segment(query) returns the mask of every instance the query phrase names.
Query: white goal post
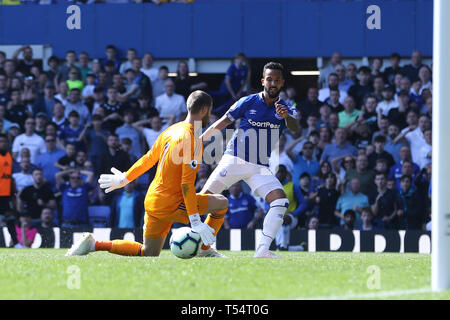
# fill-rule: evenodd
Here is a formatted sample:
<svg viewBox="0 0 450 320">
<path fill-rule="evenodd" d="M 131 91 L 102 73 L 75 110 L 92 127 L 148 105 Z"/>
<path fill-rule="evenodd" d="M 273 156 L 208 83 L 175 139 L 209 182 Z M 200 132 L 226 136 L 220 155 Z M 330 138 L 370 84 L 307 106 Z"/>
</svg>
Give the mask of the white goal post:
<svg viewBox="0 0 450 320">
<path fill-rule="evenodd" d="M 433 116 L 432 181 L 432 291 L 438 291 L 450 289 L 450 0 L 434 0 L 434 18 L 433 55 Z"/>
</svg>

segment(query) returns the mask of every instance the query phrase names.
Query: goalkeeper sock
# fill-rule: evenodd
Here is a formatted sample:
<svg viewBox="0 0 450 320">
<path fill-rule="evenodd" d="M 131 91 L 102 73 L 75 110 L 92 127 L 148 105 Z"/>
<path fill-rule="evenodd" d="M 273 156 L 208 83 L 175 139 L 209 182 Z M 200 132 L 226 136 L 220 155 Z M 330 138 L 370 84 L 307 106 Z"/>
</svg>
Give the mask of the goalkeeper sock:
<svg viewBox="0 0 450 320">
<path fill-rule="evenodd" d="M 112 241 L 97 241 L 95 244 L 95 251 L 107 251 L 111 253 L 120 255 L 129 256 L 144 256 L 142 249 L 142 244 L 134 241 L 124 240 L 114 240 Z"/>
<path fill-rule="evenodd" d="M 271 202 L 269 211 L 267 213 L 263 223 L 263 227 L 262 236 L 260 240 L 258 245 L 257 250 L 261 247 L 266 247 L 264 248 L 269 249 L 272 242 L 283 223 L 283 218 L 288 206 L 289 206 L 289 202 L 287 198 L 281 198 L 283 199 L 278 199 Z"/>
<path fill-rule="evenodd" d="M 223 209 L 215 213 L 209 214 L 208 215 L 205 221 L 205 223 L 214 229 L 215 231 L 214 235 L 216 236 L 224 222 L 225 215 L 228 209 Z M 201 250 L 206 250 L 210 248 L 210 246 L 205 246 L 202 242 Z"/>
</svg>

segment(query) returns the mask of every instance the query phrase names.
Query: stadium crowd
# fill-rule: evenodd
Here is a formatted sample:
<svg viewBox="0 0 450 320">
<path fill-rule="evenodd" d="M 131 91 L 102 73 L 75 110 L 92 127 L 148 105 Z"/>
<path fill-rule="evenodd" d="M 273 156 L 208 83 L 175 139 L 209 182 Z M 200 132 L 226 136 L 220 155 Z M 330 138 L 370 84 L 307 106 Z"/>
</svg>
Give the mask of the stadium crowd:
<svg viewBox="0 0 450 320">
<path fill-rule="evenodd" d="M 167 66 L 153 67 L 153 55 L 146 53 L 140 58 L 135 49 L 129 49 L 124 60 L 119 59 L 114 44 L 106 47 L 104 58 L 93 59 L 85 52 L 68 51 L 63 60 L 50 56 L 45 72 L 41 60 L 34 59 L 31 47 L 23 45 L 9 59 L 4 52 L 0 52 L 0 220 L 14 235 L 12 245 L 28 247 L 38 228 L 100 226 L 95 215 L 106 210 L 107 226 L 122 228 L 140 228 L 143 223 L 143 201 L 155 168 L 120 190 L 105 194 L 96 182 L 100 173 L 108 173 L 112 167 L 125 171 L 150 148 L 160 133 L 173 123 L 182 120 L 186 112 L 186 100 L 191 91 L 204 89 L 214 97 L 215 104 L 210 124 L 219 118 L 232 103 L 247 94 L 258 92 L 260 88 L 251 88 L 249 63 L 244 54 L 236 54 L 218 91 L 190 75 L 186 61 L 179 61 L 175 78 L 170 78 Z M 295 88 L 288 85 L 279 96 L 297 108 L 301 116 L 299 131 L 284 131 L 270 159 L 270 168 L 283 185 L 290 203 L 281 232 L 293 229 L 339 228 L 365 230 L 398 229 L 425 229 L 430 225 L 432 84 L 430 67 L 423 64 L 420 52 L 414 50 L 409 64 L 400 67 L 400 56 L 395 53 L 390 56 L 390 67 L 383 68 L 383 58 L 372 58 L 369 66 L 357 67 L 354 63 L 344 64 L 339 53 L 334 53 L 328 65 L 321 69 L 317 86 L 310 87 L 304 100 L 297 96 Z M 260 228 L 267 206 L 264 200 L 252 197 L 246 184 L 236 183 L 227 193 L 230 207 L 223 228 Z M 201 164 L 195 188 L 200 191 L 215 165 Z"/>
</svg>

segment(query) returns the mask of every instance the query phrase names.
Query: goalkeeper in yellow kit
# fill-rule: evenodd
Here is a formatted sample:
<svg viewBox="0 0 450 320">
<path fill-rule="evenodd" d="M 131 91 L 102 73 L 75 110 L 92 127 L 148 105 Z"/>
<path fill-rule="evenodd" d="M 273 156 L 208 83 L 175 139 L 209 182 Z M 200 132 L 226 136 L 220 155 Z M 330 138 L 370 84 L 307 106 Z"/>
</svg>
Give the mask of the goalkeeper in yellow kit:
<svg viewBox="0 0 450 320">
<path fill-rule="evenodd" d="M 212 107 L 212 98 L 205 92 L 199 90 L 192 93 L 187 100 L 188 115 L 184 121 L 174 124 L 161 133 L 150 150 L 142 157 L 126 172 L 121 172 L 115 168 L 111 168 L 112 174 L 102 174 L 99 179 L 99 184 L 107 193 L 124 186 L 137 178 L 158 163 L 156 175 L 148 189 L 144 204 L 145 208 L 143 244 L 133 241 L 124 240 L 102 241 L 95 241 L 91 233 L 86 233 L 68 251 L 66 256 L 83 255 L 93 251 L 107 251 L 117 254 L 131 256 L 159 256 L 166 238 L 173 223 L 178 222 L 186 224 L 190 223 L 192 230 L 200 234 L 203 244 L 198 256 L 213 257 L 225 257 L 209 246 L 215 242 L 215 237 L 223 223 L 228 206 L 227 198 L 219 194 L 196 194 L 194 186 L 197 172 L 202 158 L 203 144 L 194 131 L 194 122 L 201 123 L 203 128 L 208 124 Z M 202 214 L 209 214 L 204 224 L 200 219 Z"/>
</svg>

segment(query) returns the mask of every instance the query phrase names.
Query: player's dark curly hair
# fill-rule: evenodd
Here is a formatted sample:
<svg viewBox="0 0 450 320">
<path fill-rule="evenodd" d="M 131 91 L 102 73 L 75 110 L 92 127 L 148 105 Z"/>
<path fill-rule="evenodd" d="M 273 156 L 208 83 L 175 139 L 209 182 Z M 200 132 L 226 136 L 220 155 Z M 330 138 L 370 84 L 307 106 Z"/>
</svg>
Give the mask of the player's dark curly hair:
<svg viewBox="0 0 450 320">
<path fill-rule="evenodd" d="M 280 63 L 274 62 L 270 62 L 266 64 L 263 69 L 263 77 L 264 77 L 266 70 L 270 69 L 271 70 L 280 70 L 282 74 L 282 75 L 284 79 L 284 68 L 282 64 Z"/>
</svg>

